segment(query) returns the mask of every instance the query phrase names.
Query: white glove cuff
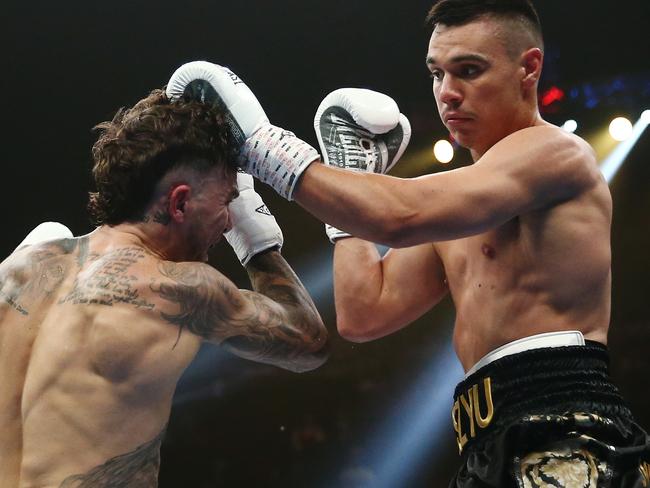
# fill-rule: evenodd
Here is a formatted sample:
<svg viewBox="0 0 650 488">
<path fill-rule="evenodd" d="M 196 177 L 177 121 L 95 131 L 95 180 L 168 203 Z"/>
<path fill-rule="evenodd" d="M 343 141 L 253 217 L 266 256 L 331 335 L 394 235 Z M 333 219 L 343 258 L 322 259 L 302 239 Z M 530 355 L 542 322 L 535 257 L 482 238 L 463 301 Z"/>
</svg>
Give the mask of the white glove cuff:
<svg viewBox="0 0 650 488">
<path fill-rule="evenodd" d="M 352 237 L 352 235 L 328 224 L 325 224 L 325 230 L 330 242 L 335 243 L 339 239 L 348 237 Z"/>
<path fill-rule="evenodd" d="M 297 182 L 303 171 L 314 161 L 320 157 L 319 153 L 312 146 L 298 138 L 291 132 L 269 124 L 255 132 L 244 144 L 240 157 L 240 164 L 247 173 L 251 174 L 261 181 L 269 185 L 284 198 L 291 200 Z"/>
<path fill-rule="evenodd" d="M 283 244 L 283 234 L 275 218 L 270 212 L 262 200 L 261 196 L 253 190 L 249 189 L 241 192 L 239 197 L 230 204 L 231 214 L 233 221 L 233 228 L 225 234 L 226 239 L 233 249 L 242 264 L 247 265 L 251 258 L 261 252 L 276 247 L 280 250 Z"/>
</svg>

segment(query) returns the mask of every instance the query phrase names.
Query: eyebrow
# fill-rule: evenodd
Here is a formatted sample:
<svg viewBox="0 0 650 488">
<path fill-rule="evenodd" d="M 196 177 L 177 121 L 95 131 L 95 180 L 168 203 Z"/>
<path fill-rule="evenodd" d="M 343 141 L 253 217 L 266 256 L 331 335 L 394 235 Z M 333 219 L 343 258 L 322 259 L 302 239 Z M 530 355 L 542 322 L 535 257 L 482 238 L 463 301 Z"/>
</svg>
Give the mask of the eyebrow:
<svg viewBox="0 0 650 488">
<path fill-rule="evenodd" d="M 476 54 L 466 54 L 460 55 L 451 58 L 450 62 L 455 64 L 456 63 L 469 62 L 467 61 L 474 62 L 478 62 L 484 64 L 489 64 L 489 61 L 484 57 L 480 55 Z M 430 56 L 426 57 L 426 65 L 436 65 L 438 64 L 435 59 Z"/>
</svg>

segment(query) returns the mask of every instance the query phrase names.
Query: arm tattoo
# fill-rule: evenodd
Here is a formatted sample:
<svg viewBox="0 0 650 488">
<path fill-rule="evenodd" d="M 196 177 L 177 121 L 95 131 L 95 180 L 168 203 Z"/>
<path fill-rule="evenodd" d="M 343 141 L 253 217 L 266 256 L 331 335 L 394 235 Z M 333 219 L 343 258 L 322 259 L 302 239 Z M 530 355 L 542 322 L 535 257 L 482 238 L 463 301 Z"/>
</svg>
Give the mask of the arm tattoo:
<svg viewBox="0 0 650 488">
<path fill-rule="evenodd" d="M 165 429 L 154 439 L 140 446 L 133 451 L 113 458 L 83 474 L 69 476 L 62 482 L 59 488 L 108 488 L 117 487 L 140 488 L 156 488 L 158 484 L 158 476 L 160 461 L 160 447 Z"/>
<path fill-rule="evenodd" d="M 59 300 L 58 304 L 70 303 L 75 304 L 96 304 L 110 306 L 119 303 L 131 304 L 137 308 L 154 309 L 154 304 L 141 297 L 135 285 L 138 281 L 137 277 L 132 274 L 131 267 L 146 257 L 146 250 L 135 247 L 125 247 L 113 251 L 97 260 L 94 268 L 89 276 L 82 279 L 77 277 L 72 290 L 64 297 Z"/>
<path fill-rule="evenodd" d="M 309 294 L 291 268 L 277 251 L 258 254 L 250 261 L 246 269 L 254 289 L 278 302 L 302 308 L 307 308 L 319 318 L 318 312 Z"/>
<path fill-rule="evenodd" d="M 257 255 L 250 261 L 246 269 L 254 289 L 259 293 L 266 296 L 283 305 L 287 313 L 288 322 L 294 326 L 285 328 L 286 333 L 291 332 L 298 335 L 300 342 L 316 352 L 307 360 L 319 365 L 327 356 L 327 331 L 322 323 L 320 316 L 309 294 L 291 268 L 278 252 L 265 252 Z M 241 350 L 246 347 L 244 338 L 233 338 L 229 344 Z"/>
<path fill-rule="evenodd" d="M 164 262 L 158 266 L 161 274 L 172 281 L 151 288 L 163 298 L 178 305 L 180 311 L 176 314 L 161 313 L 164 319 L 207 339 L 221 343 L 236 354 L 256 361 L 275 364 L 290 369 L 308 363 L 304 356 L 323 349 L 326 341 L 326 332 L 308 296 L 293 273 L 286 275 L 286 270 L 275 269 L 272 264 L 264 261 L 264 265 L 269 267 L 266 272 L 256 275 L 253 284 L 258 293 L 237 290 L 227 281 L 206 265 Z M 275 306 L 269 299 L 274 301 L 282 306 Z"/>
<path fill-rule="evenodd" d="M 180 312 L 176 314 L 161 313 L 164 319 L 173 324 L 177 325 L 182 329 L 186 327 L 189 331 L 202 337 L 209 338 L 214 335 L 219 324 L 226 324 L 231 318 L 226 309 L 226 302 L 233 301 L 232 292 L 219 280 L 213 279 L 208 270 L 204 266 L 188 265 L 183 263 L 163 262 L 159 264 L 159 270 L 162 275 L 172 280 L 173 284 L 162 283 L 158 286 L 152 285 L 152 289 L 164 299 L 177 304 L 180 308 Z"/>
<path fill-rule="evenodd" d="M 163 283 L 151 288 L 163 298 L 178 305 L 181 310 L 175 314 L 161 313 L 162 317 L 170 323 L 177 325 L 181 332 L 185 327 L 191 332 L 204 338 L 219 342 L 236 337 L 251 338 L 263 342 L 273 342 L 273 332 L 269 327 L 272 323 L 282 327 L 282 316 L 275 310 L 268 306 L 261 297 L 251 294 L 250 298 L 255 306 L 253 312 L 245 316 L 238 315 L 236 311 L 242 306 L 241 299 L 236 298 L 234 289 L 216 276 L 214 271 L 205 266 L 182 263 L 163 262 L 158 267 L 162 275 L 172 280 L 173 284 Z"/>
</svg>

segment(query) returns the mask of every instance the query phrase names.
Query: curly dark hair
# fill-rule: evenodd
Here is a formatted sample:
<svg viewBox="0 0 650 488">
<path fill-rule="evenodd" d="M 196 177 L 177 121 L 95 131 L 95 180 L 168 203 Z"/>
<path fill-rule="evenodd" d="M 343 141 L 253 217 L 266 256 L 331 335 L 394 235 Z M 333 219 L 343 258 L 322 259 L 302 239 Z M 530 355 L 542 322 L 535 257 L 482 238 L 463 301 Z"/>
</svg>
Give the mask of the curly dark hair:
<svg viewBox="0 0 650 488">
<path fill-rule="evenodd" d="M 158 182 L 171 169 L 182 165 L 203 172 L 222 166 L 226 172 L 236 170 L 238 147 L 221 111 L 214 106 L 194 101 L 170 101 L 163 90 L 156 89 L 129 109 L 121 108 L 112 120 L 98 124 L 94 129 L 101 132 L 92 149 L 93 165 L 92 173 L 97 191 L 89 193 L 88 210 L 94 225 L 113 225 L 128 221 L 141 220 Z"/>
</svg>

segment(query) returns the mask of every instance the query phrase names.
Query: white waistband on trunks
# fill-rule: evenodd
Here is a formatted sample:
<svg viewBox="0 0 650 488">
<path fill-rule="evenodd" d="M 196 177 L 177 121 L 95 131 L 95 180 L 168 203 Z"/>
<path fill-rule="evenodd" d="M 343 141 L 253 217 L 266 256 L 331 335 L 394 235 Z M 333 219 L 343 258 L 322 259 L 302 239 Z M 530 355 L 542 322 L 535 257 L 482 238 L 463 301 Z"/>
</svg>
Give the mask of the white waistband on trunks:
<svg viewBox="0 0 650 488">
<path fill-rule="evenodd" d="M 473 367 L 469 369 L 465 375 L 465 379 L 481 368 L 494 361 L 503 357 L 529 350 L 541 348 L 575 346 L 581 346 L 585 345 L 585 340 L 583 334 L 579 331 L 561 331 L 557 332 L 543 333 L 519 339 L 503 345 L 495 349 L 481 358 Z"/>
</svg>

